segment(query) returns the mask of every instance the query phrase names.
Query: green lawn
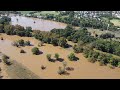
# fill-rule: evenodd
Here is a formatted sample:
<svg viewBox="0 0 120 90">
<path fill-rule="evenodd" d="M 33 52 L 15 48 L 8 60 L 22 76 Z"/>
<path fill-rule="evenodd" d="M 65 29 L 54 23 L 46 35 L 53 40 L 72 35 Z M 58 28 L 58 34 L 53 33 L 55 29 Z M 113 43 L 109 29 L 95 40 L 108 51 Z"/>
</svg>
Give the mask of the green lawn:
<svg viewBox="0 0 120 90">
<path fill-rule="evenodd" d="M 106 33 L 106 31 L 102 31 L 98 29 L 96 29 L 88 28 L 88 32 L 93 33 L 95 31 L 96 34 L 100 35 Z M 108 32 L 109 32 L 109 31 L 108 30 Z"/>
<path fill-rule="evenodd" d="M 115 26 L 120 26 L 120 20 L 118 19 L 114 19 L 110 20 Z"/>
<path fill-rule="evenodd" d="M 115 32 L 109 31 L 101 31 L 100 29 L 96 29 L 88 28 L 88 32 L 93 33 L 95 31 L 96 34 L 100 35 L 106 33 L 116 34 L 115 35 L 116 37 L 120 37 L 120 31 L 113 31 Z"/>
</svg>

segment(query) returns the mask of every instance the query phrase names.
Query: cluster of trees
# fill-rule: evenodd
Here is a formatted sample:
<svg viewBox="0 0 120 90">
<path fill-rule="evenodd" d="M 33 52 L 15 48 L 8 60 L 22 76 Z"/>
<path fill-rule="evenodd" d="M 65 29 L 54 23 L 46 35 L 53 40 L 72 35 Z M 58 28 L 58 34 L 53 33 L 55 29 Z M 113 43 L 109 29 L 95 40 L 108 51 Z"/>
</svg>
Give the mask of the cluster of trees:
<svg viewBox="0 0 120 90">
<path fill-rule="evenodd" d="M 87 60 L 93 63 L 97 61 L 98 61 L 100 65 L 104 65 L 111 64 L 113 66 L 117 66 L 115 67 L 119 66 L 120 62 L 120 58 L 117 58 L 110 54 L 108 54 L 96 51 L 90 48 L 86 47 L 81 47 L 83 49 L 79 52 L 79 50 L 79 48 L 75 49 L 77 48 L 73 48 L 75 52 L 75 53 L 80 53 L 81 51 L 82 53 L 83 52 L 85 57 L 89 59 Z M 76 45 L 76 46 L 73 47 L 79 47 L 81 46 Z"/>
<path fill-rule="evenodd" d="M 74 53 L 70 53 L 68 56 L 68 59 L 71 61 L 76 61 L 80 59 L 76 57 Z"/>
<path fill-rule="evenodd" d="M 111 64 L 112 66 L 116 66 L 116 68 L 119 64 L 120 60 L 119 58 L 116 58 L 109 54 L 105 54 L 95 51 L 87 49 L 83 49 L 85 50 L 83 51 L 86 58 L 89 58 L 87 59 L 91 62 L 96 62 L 96 61 L 100 62 L 100 65 L 104 65 Z"/>
<path fill-rule="evenodd" d="M 21 39 L 17 41 L 14 41 L 12 44 L 12 45 L 17 47 L 22 46 L 30 46 L 31 45 L 29 40 L 27 41 L 23 41 L 25 40 Z"/>
<path fill-rule="evenodd" d="M 19 12 L 17 11 L 0 11 L 0 14 L 5 15 L 5 14 L 9 15 L 11 13 L 15 14 L 19 14 Z"/>
<path fill-rule="evenodd" d="M 64 61 L 63 64 L 62 62 L 63 67 L 59 67 L 58 70 L 58 74 L 62 75 L 65 74 L 67 69 L 66 70 L 67 64 L 68 63 Z"/>
<path fill-rule="evenodd" d="M 51 55 L 52 56 L 51 54 L 47 54 L 46 57 L 48 60 L 48 61 L 52 61 Z M 60 55 L 57 53 L 55 53 L 54 58 L 56 58 L 56 60 L 59 60 Z"/>
<path fill-rule="evenodd" d="M 86 44 L 82 42 L 78 42 L 78 44 L 73 46 L 73 49 L 75 53 L 81 53 L 85 50 L 83 49 L 85 45 L 86 46 L 90 49 L 94 49 L 94 48 L 103 52 L 105 52 L 113 54 L 120 56 L 120 42 L 116 41 L 109 40 L 111 41 L 101 39 L 97 39 L 97 40 L 91 43 L 84 45 Z"/>
<path fill-rule="evenodd" d="M 0 24 L 5 25 L 10 23 L 11 20 L 12 19 L 6 16 L 2 16 L 0 19 Z"/>
<path fill-rule="evenodd" d="M 16 26 L 12 25 L 7 25 L 5 26 L 4 27 L 3 32 L 4 32 L 8 35 L 13 35 L 24 36 L 31 37 L 32 35 L 32 34 L 31 31 L 32 33 L 32 28 L 30 27 L 26 27 L 26 29 L 23 27 L 19 25 L 14 25 Z"/>
<path fill-rule="evenodd" d="M 115 35 L 110 33 L 104 33 L 106 34 L 101 34 L 100 37 L 101 38 L 105 39 L 110 38 L 115 38 Z"/>
<path fill-rule="evenodd" d="M 56 34 L 61 37 L 64 37 L 68 39 L 68 41 L 72 41 L 72 42 L 76 43 L 80 40 L 84 42 L 85 43 L 89 43 L 94 41 L 95 39 L 95 38 L 91 36 L 91 34 L 86 30 L 88 29 L 84 28 L 78 30 L 72 29 L 74 28 L 70 25 L 69 25 L 64 29 L 55 29 L 51 30 L 51 32 Z"/>
<path fill-rule="evenodd" d="M 3 16 L 0 20 L 0 33 L 6 33 L 8 35 L 13 35 L 24 36 L 31 37 L 32 35 L 31 31 L 32 33 L 32 28 L 30 27 L 26 27 L 26 29 L 23 27 L 19 25 L 15 25 L 14 27 L 14 25 L 10 25 L 11 18 L 7 17 L 8 16 Z"/>
<path fill-rule="evenodd" d="M 74 45 L 73 48 L 74 52 L 77 53 L 82 53 L 83 51 L 83 47 L 79 45 Z"/>
<path fill-rule="evenodd" d="M 11 20 L 12 19 L 6 16 L 2 16 L 4 17 L 0 18 L 0 33 L 4 33 L 4 26 L 9 25 L 9 24 Z"/>
<path fill-rule="evenodd" d="M 33 50 L 31 50 L 34 55 L 39 55 L 40 53 L 39 48 L 35 47 L 33 48 L 31 49 Z"/>
<path fill-rule="evenodd" d="M 74 52 L 77 53 L 81 53 L 83 52 L 85 57 L 89 59 L 88 60 L 91 62 L 96 62 L 97 60 L 100 64 L 101 65 L 105 65 L 109 64 L 113 66 L 118 66 L 119 68 L 120 64 L 119 66 L 120 62 L 120 58 L 117 58 L 112 55 L 110 55 L 113 54 L 120 56 L 120 42 L 116 41 L 110 41 L 102 39 L 98 39 L 95 41 L 91 43 L 87 44 L 86 44 L 81 41 L 78 42 L 76 46 L 75 44 L 73 47 Z M 99 49 L 97 50 L 104 51 L 102 52 L 99 52 L 97 51 L 93 48 Z M 112 54 L 110 54 L 102 53 L 104 52 L 111 53 Z"/>
<path fill-rule="evenodd" d="M 44 43 L 53 44 L 55 46 L 60 46 L 64 48 L 70 47 L 69 46 L 67 42 L 68 41 L 66 40 L 71 41 L 75 43 L 80 42 L 78 41 L 82 41 L 84 43 L 90 43 L 96 40 L 92 35 L 91 37 L 91 35 L 87 30 L 86 28 L 83 28 L 79 30 L 75 30 L 71 25 L 69 25 L 64 29 L 53 29 L 49 32 L 41 31 L 33 31 L 34 34 L 33 35 L 36 39 L 40 40 Z"/>
<path fill-rule="evenodd" d="M 33 35 L 36 39 L 40 40 L 44 43 L 52 44 L 52 45 L 56 46 L 60 46 L 64 48 L 67 48 L 68 46 L 67 40 L 63 37 L 59 37 L 57 34 L 50 32 L 38 31 L 34 31 L 34 35 Z"/>
<path fill-rule="evenodd" d="M 97 39 L 99 40 L 96 40 L 93 46 L 97 49 L 102 51 L 105 52 L 113 54 L 120 56 L 120 42 L 111 40 L 110 41 L 101 39 Z"/>
<path fill-rule="evenodd" d="M 80 17 L 79 18 L 75 16 L 77 16 L 75 12 L 76 11 L 66 11 L 64 12 L 60 12 L 60 14 L 55 16 L 54 14 L 49 14 L 45 16 L 45 19 L 56 20 L 56 21 L 65 23 L 70 24 L 74 26 L 87 27 L 95 28 L 95 29 L 110 30 L 110 31 L 113 30 L 111 31 L 120 30 L 118 29 L 119 27 L 118 26 L 114 26 L 114 24 L 110 22 L 110 19 L 108 18 L 115 18 L 109 13 L 101 15 L 99 15 L 99 17 L 89 17 L 91 15 L 88 15 L 88 17 Z M 109 21 L 104 21 L 101 17 L 107 17 Z M 89 14 L 91 13 L 93 12 L 89 12 Z M 109 28 L 108 26 L 109 23 Z"/>
<path fill-rule="evenodd" d="M 42 19 L 53 20 L 55 20 L 56 16 L 53 14 L 47 14 L 43 17 L 42 18 Z"/>
</svg>

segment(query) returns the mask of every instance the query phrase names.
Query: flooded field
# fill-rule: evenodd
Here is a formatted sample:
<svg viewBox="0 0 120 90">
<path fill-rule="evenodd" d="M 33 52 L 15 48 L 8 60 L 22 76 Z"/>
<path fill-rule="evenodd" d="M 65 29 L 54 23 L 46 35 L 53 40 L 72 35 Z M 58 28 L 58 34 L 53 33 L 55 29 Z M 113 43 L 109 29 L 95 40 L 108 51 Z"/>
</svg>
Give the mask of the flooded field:
<svg viewBox="0 0 120 90">
<path fill-rule="evenodd" d="M 62 23 L 49 20 L 45 20 L 36 18 L 28 17 L 20 16 L 12 14 L 11 13 L 9 17 L 11 17 L 11 23 L 12 25 L 16 25 L 17 24 L 25 27 L 25 28 L 29 26 L 31 26 L 33 30 L 50 31 L 52 29 L 56 28 L 59 29 L 64 29 L 65 28 L 67 24 Z"/>
<path fill-rule="evenodd" d="M 10 36 L 5 34 L 1 34 L 0 37 L 2 37 L 4 38 L 3 42 L 1 39 L 0 42 L 0 52 L 4 53 L 9 56 L 10 56 L 10 58 L 22 64 L 38 76 L 44 79 L 102 79 L 120 79 L 120 68 L 110 69 L 109 67 L 105 66 L 99 66 L 99 64 L 98 63 L 94 63 L 94 64 L 87 61 L 88 60 L 84 57 L 82 53 L 78 54 L 74 54 L 81 60 L 75 61 L 69 61 L 67 57 L 71 52 L 70 50 L 64 49 L 60 47 L 59 46 L 55 47 L 54 46 L 49 44 L 45 44 L 41 47 L 39 47 L 39 50 L 44 53 L 37 55 L 33 55 L 31 51 L 32 48 L 36 46 L 38 46 L 39 41 L 35 39 L 32 37 L 21 37 L 14 35 L 15 36 Z M 74 70 L 72 71 L 68 71 L 69 74 L 67 75 L 60 75 L 57 73 L 59 65 L 60 66 L 62 66 L 62 62 L 58 61 L 54 62 L 49 62 L 46 57 L 46 54 L 52 54 L 52 58 L 54 58 L 54 54 L 59 52 L 60 58 L 65 59 L 63 60 L 67 62 L 67 66 L 70 67 L 74 68 Z M 20 40 L 19 39 L 29 40 L 33 46 L 29 46 L 21 47 L 20 48 L 12 46 L 11 43 L 16 40 Z M 41 65 L 43 65 L 47 68 L 45 70 L 41 70 Z M 23 54 L 21 53 L 20 53 L 21 48 L 27 52 Z"/>
</svg>

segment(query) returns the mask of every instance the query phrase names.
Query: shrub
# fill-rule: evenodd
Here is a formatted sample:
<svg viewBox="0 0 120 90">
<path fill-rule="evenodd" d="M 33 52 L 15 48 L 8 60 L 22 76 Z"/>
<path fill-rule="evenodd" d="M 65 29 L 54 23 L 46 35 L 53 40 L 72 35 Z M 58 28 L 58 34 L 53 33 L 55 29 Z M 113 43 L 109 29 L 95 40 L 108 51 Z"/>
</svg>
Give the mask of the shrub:
<svg viewBox="0 0 120 90">
<path fill-rule="evenodd" d="M 70 36 L 68 36 L 67 39 L 68 41 L 72 41 L 72 37 Z"/>
<path fill-rule="evenodd" d="M 1 37 L 1 40 L 3 40 L 3 37 Z"/>
<path fill-rule="evenodd" d="M 31 48 L 33 49 L 31 50 L 33 54 L 38 55 L 39 55 L 39 49 L 37 47 L 33 47 L 35 48 Z"/>
<path fill-rule="evenodd" d="M 38 43 L 38 47 L 39 47 L 43 46 L 44 42 L 42 41 Z"/>
<path fill-rule="evenodd" d="M 89 54 L 89 52 L 90 50 L 86 48 L 85 47 L 83 52 L 85 57 L 88 58 Z"/>
<path fill-rule="evenodd" d="M 57 53 L 56 52 L 54 57 L 58 60 L 59 58 L 59 54 Z"/>
<path fill-rule="evenodd" d="M 42 70 L 46 69 L 46 67 L 42 65 L 41 68 Z"/>
<path fill-rule="evenodd" d="M 117 59 L 112 57 L 109 62 L 111 65 L 116 66 L 118 65 L 118 60 Z"/>
<path fill-rule="evenodd" d="M 65 69 L 62 69 L 62 67 L 59 67 L 58 71 L 58 75 L 59 74 L 61 75 L 65 73 Z"/>
<path fill-rule="evenodd" d="M 71 61 L 75 61 L 79 59 L 73 54 L 75 53 L 70 53 L 72 54 L 68 55 L 68 59 Z"/>
<path fill-rule="evenodd" d="M 20 40 L 18 40 L 18 44 L 21 46 L 24 46 L 24 40 L 22 39 Z"/>
<path fill-rule="evenodd" d="M 64 61 L 62 64 L 63 64 L 64 69 L 66 69 L 67 64 L 68 63 Z"/>
<path fill-rule="evenodd" d="M 120 69 L 120 62 L 118 62 L 118 66 Z"/>
<path fill-rule="evenodd" d="M 109 64 L 107 65 L 112 69 L 116 68 L 113 66 L 114 65 Z"/>
<path fill-rule="evenodd" d="M 24 44 L 28 46 L 30 46 L 30 41 L 26 41 Z"/>
<path fill-rule="evenodd" d="M 102 56 L 101 54 L 100 54 L 97 59 L 97 61 L 101 61 L 103 57 Z"/>
<path fill-rule="evenodd" d="M 105 62 L 101 60 L 100 62 L 99 60 L 99 65 L 101 66 L 106 65 L 103 63 Z"/>
<path fill-rule="evenodd" d="M 54 38 L 51 39 L 51 44 L 53 44 L 53 46 L 58 46 L 58 39 Z"/>
<path fill-rule="evenodd" d="M 15 40 L 12 44 L 12 46 L 14 46 L 18 47 L 19 45 Z"/>
<path fill-rule="evenodd" d="M 67 48 L 68 46 L 67 42 L 65 38 L 61 37 L 59 40 L 58 44 L 60 47 Z"/>
<path fill-rule="evenodd" d="M 116 36 L 114 34 L 108 33 L 104 33 L 106 34 L 101 34 L 100 37 L 101 38 L 105 39 L 110 38 L 114 38 Z"/>
<path fill-rule="evenodd" d="M 2 58 L 3 61 L 6 65 L 10 65 L 13 64 L 9 61 L 9 57 L 5 55 L 3 55 Z"/>
<path fill-rule="evenodd" d="M 20 49 L 20 53 L 24 53 L 26 52 L 22 49 L 21 51 Z"/>
<path fill-rule="evenodd" d="M 96 61 L 97 60 L 93 57 L 91 57 L 91 58 L 87 60 L 90 62 L 95 63 Z"/>
<path fill-rule="evenodd" d="M 82 53 L 83 52 L 83 48 L 79 46 L 75 45 L 73 47 L 74 52 L 77 53 Z"/>
<path fill-rule="evenodd" d="M 47 54 L 46 56 L 49 61 L 51 60 L 51 54 Z"/>
<path fill-rule="evenodd" d="M 6 55 L 4 55 L 3 54 L 2 59 L 8 59 L 10 58 Z"/>
</svg>

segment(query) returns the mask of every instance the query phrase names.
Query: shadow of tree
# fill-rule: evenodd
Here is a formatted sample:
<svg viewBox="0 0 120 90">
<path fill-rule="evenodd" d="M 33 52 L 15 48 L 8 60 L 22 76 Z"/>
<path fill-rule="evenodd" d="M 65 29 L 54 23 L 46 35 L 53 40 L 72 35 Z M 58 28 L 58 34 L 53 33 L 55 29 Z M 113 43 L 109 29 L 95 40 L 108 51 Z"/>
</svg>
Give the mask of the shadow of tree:
<svg viewBox="0 0 120 90">
<path fill-rule="evenodd" d="M 75 57 L 74 61 L 78 61 L 80 59 L 77 57 Z"/>
<path fill-rule="evenodd" d="M 69 71 L 73 71 L 75 69 L 72 67 L 66 67 L 66 70 Z"/>
<path fill-rule="evenodd" d="M 64 74 L 65 75 L 70 75 L 70 72 L 69 74 L 66 70 Z"/>
<path fill-rule="evenodd" d="M 69 75 L 71 74 L 66 71 L 63 73 L 59 75 Z"/>
<path fill-rule="evenodd" d="M 0 79 L 4 78 L 2 77 L 4 76 L 0 76 Z"/>
<path fill-rule="evenodd" d="M 37 55 L 44 54 L 42 53 L 44 52 L 40 51 L 36 54 L 33 55 Z"/>
<path fill-rule="evenodd" d="M 53 62 L 57 61 L 55 60 L 57 59 L 51 59 L 48 61 Z"/>
<path fill-rule="evenodd" d="M 0 60 L 0 64 L 2 62 L 1 58 Z"/>
<path fill-rule="evenodd" d="M 62 58 L 58 58 L 57 61 L 62 62 L 65 60 Z"/>
<path fill-rule="evenodd" d="M 41 51 L 39 51 L 39 54 L 43 54 L 43 52 Z"/>
</svg>

